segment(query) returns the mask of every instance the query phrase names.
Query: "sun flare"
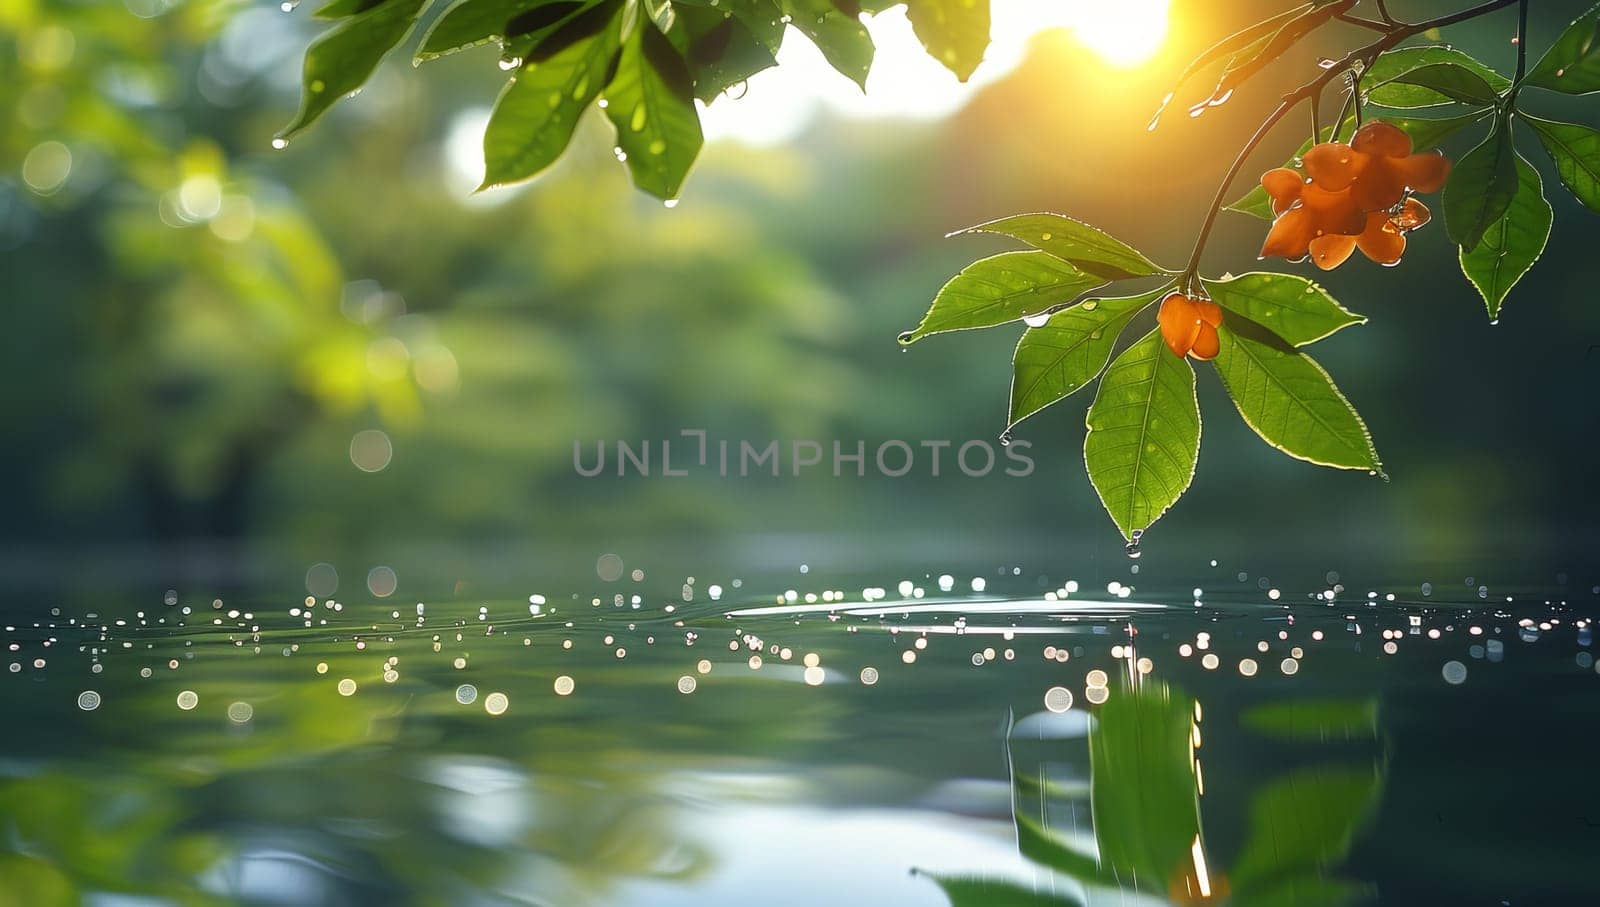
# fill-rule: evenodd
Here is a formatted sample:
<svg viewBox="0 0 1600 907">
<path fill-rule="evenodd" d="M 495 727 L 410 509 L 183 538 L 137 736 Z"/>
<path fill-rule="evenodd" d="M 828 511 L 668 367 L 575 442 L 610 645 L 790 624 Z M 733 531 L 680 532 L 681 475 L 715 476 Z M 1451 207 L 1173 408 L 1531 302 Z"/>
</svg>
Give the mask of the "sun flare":
<svg viewBox="0 0 1600 907">
<path fill-rule="evenodd" d="M 1168 28 L 1168 0 L 1074 0 L 1069 17 L 1069 27 L 1080 43 L 1110 64 L 1124 67 L 1137 65 L 1149 59 L 1158 51 L 1166 36 Z"/>
</svg>

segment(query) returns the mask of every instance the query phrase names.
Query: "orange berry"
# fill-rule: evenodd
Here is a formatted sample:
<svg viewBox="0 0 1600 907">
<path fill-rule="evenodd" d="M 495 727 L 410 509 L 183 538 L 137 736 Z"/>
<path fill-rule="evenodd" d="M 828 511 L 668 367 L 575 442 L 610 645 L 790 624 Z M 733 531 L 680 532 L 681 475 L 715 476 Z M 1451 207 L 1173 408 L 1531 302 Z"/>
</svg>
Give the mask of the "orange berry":
<svg viewBox="0 0 1600 907">
<path fill-rule="evenodd" d="M 1157 318 L 1163 340 L 1172 352 L 1180 358 L 1189 355 L 1202 360 L 1214 358 L 1221 347 L 1216 328 L 1222 323 L 1223 315 L 1220 306 L 1209 300 L 1173 292 L 1166 297 L 1159 308 Z"/>
</svg>

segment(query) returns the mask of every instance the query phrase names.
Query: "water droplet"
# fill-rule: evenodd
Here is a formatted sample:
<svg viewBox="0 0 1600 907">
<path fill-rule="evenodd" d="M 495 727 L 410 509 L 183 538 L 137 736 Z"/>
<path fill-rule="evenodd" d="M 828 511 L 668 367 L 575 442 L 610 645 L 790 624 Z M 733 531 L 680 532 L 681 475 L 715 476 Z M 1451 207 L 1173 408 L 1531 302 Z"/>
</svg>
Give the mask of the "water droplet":
<svg viewBox="0 0 1600 907">
<path fill-rule="evenodd" d="M 285 138 L 279 137 L 275 137 L 271 142 L 271 146 L 276 150 L 281 150 L 287 148 L 288 142 Z"/>
<path fill-rule="evenodd" d="M 1098 307 L 1098 300 L 1094 299 L 1090 299 L 1083 302 L 1080 307 L 1084 311 L 1095 311 Z"/>
<path fill-rule="evenodd" d="M 498 62 L 499 68 L 504 71 L 509 71 L 515 69 L 521 65 L 522 61 L 520 57 L 508 55 L 502 57 Z"/>
<path fill-rule="evenodd" d="M 635 133 L 643 130 L 646 124 L 648 116 L 647 106 L 641 102 L 635 105 L 630 121 L 630 127 Z"/>
<path fill-rule="evenodd" d="M 913 341 L 915 336 L 913 331 L 906 331 L 899 334 L 896 339 L 902 345 L 908 345 Z"/>
<path fill-rule="evenodd" d="M 1022 320 L 1029 327 L 1035 328 L 1045 326 L 1050 318 L 1050 313 L 1045 312 L 1029 315 L 1025 315 Z"/>
<path fill-rule="evenodd" d="M 664 207 L 669 209 L 674 208 L 678 205 L 679 199 L 674 198 L 672 199 L 668 199 L 663 201 Z"/>
</svg>

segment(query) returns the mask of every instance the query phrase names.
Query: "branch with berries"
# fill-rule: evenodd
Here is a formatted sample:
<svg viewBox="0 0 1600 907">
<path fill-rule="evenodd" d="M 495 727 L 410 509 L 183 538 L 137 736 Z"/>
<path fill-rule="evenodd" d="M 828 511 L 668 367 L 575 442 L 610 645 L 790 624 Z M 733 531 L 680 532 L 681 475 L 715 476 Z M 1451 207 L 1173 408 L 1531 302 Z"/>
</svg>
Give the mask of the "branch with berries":
<svg viewBox="0 0 1600 907">
<path fill-rule="evenodd" d="M 1495 0 L 1425 21 L 1401 22 L 1379 1 L 1372 17 L 1359 14 L 1360 0 L 1313 0 L 1225 37 L 1191 62 L 1160 106 L 1165 109 L 1201 74 L 1220 71 L 1212 90 L 1189 108 L 1192 115 L 1217 105 L 1287 51 L 1331 23 L 1345 23 L 1376 35 L 1283 96 L 1235 156 L 1203 218 L 1192 254 L 1183 269 L 1165 269 L 1128 244 L 1074 218 L 1045 213 L 1014 215 L 957 232 L 1002 234 L 1032 248 L 977 260 L 944 285 L 918 327 L 899 336 L 903 345 L 940 333 L 1022 322 L 1027 326 L 1014 353 L 1010 409 L 1002 441 L 1026 418 L 1099 381 L 1087 413 L 1084 455 L 1089 479 L 1132 551 L 1148 528 L 1188 489 L 1196 469 L 1202 428 L 1192 360 L 1209 361 L 1244 422 L 1271 447 L 1316 465 L 1383 474 L 1367 425 L 1305 347 L 1367 318 L 1347 310 L 1316 282 L 1295 273 L 1263 271 L 1209 279 L 1200 268 L 1206 245 L 1223 209 L 1270 222 L 1260 254 L 1332 270 L 1358 252 L 1384 266 L 1399 264 L 1411 232 L 1430 222 L 1433 212 L 1416 195 L 1439 192 L 1445 235 L 1458 250 L 1460 268 L 1496 321 L 1509 292 L 1542 254 L 1554 220 L 1539 173 L 1517 150 L 1513 132 L 1524 126 L 1551 160 L 1564 186 L 1587 208 L 1600 214 L 1600 132 L 1585 125 L 1542 118 L 1525 110 L 1525 88 L 1576 96 L 1600 93 L 1600 4 L 1571 23 L 1530 68 L 1527 53 L 1527 0 Z M 1411 39 L 1515 6 L 1515 73 L 1509 77 L 1453 47 Z M 1225 205 L 1234 181 L 1261 142 L 1303 103 L 1311 109 L 1311 134 L 1287 164 L 1263 173 L 1258 186 Z M 1487 126 L 1483 139 L 1452 164 L 1438 146 L 1468 129 Z M 1324 102 L 1337 101 L 1335 117 L 1323 123 Z M 1154 326 L 1143 318 L 1155 306 Z"/>
</svg>

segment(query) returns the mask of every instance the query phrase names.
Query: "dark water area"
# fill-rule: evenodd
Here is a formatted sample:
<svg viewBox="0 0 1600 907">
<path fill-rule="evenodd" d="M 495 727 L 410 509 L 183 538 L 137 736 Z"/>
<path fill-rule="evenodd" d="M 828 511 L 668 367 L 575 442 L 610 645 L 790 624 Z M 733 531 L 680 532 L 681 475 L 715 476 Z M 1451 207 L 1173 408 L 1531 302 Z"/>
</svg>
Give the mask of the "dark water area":
<svg viewBox="0 0 1600 907">
<path fill-rule="evenodd" d="M 1600 594 L 1575 575 L 1509 588 L 1476 577 L 1371 587 L 1332 573 L 1293 588 L 1226 564 L 1202 564 L 1192 584 L 1142 577 L 1128 558 L 1091 582 L 1007 567 L 838 581 L 814 567 L 746 578 L 643 572 L 607 555 L 584 582 L 508 600 L 455 595 L 419 602 L 376 572 L 358 594 L 107 595 L 7 611 L 0 702 L 0 904 L 687 904 L 1586 904 L 1599 898 L 1600 797 L 1591 783 L 1600 705 L 1592 622 Z"/>
</svg>

